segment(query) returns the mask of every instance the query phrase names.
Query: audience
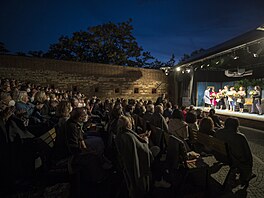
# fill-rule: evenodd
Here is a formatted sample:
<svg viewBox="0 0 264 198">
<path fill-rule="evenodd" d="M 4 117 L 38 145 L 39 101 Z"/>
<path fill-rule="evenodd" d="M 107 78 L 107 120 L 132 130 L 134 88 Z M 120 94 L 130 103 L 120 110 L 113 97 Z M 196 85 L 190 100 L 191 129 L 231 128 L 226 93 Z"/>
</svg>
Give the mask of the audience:
<svg viewBox="0 0 264 198">
<path fill-rule="evenodd" d="M 215 137 L 227 143 L 230 155 L 231 156 L 232 166 L 233 167 L 237 168 L 239 174 L 239 179 L 242 185 L 242 186 L 247 184 L 252 177 L 252 172 L 253 160 L 251 151 L 248 142 L 246 138 L 243 134 L 239 132 L 239 128 L 238 130 L 240 124 L 238 119 L 236 118 L 229 118 L 225 121 L 224 128 L 216 132 Z"/>
<path fill-rule="evenodd" d="M 165 169 L 158 164 L 160 158 L 159 154 L 161 150 L 167 148 L 152 147 L 149 143 L 150 125 L 160 128 L 166 135 L 171 134 L 181 139 L 185 143 L 189 143 L 189 130 L 193 130 L 213 136 L 228 143 L 234 167 L 239 171 L 241 183 L 246 184 L 252 176 L 252 155 L 245 136 L 238 132 L 239 123 L 237 119 L 231 118 L 227 119 L 223 129 L 219 117 L 215 114 L 215 110 L 211 109 L 207 118 L 201 109 L 195 110 L 192 105 L 187 109 L 168 102 L 163 93 L 156 102 L 121 98 L 101 100 L 95 96 L 88 97 L 79 92 L 67 91 L 14 80 L 1 79 L 0 96 L 0 151 L 2 164 L 0 168 L 9 186 L 13 184 L 24 175 L 34 175 L 36 158 L 40 157 L 42 164 L 41 168 L 45 171 L 50 168 L 49 163 L 53 165 L 66 160 L 72 159 L 72 165 L 75 171 L 80 171 L 81 181 L 94 183 L 101 182 L 106 176 L 106 171 L 112 168 L 112 164 L 106 157 L 117 156 L 116 147 L 127 170 L 130 187 L 129 191 L 130 197 L 144 197 L 149 191 L 152 175 L 154 180 L 154 186 L 167 188 L 172 186 L 163 179 Z M 51 152 L 52 156 L 48 156 L 50 149 L 40 137 L 54 127 L 57 135 Z M 11 161 L 9 156 L 13 156 L 14 151 L 8 151 L 14 143 L 23 145 L 17 151 L 21 156 L 15 155 L 17 159 Z M 98 132 L 99 126 L 103 126 L 100 133 L 90 132 L 94 129 Z M 19 163 L 23 164 L 16 171 L 12 170 Z"/>
<path fill-rule="evenodd" d="M 188 140 L 189 136 L 188 127 L 188 125 L 184 120 L 183 114 L 181 110 L 177 109 L 176 108 L 173 112 L 172 117 L 169 121 L 168 127 L 168 131 L 171 135 L 172 134 L 182 140 Z"/>
<path fill-rule="evenodd" d="M 212 135 L 212 137 L 215 133 L 214 129 L 214 125 L 213 120 L 209 117 L 205 117 L 201 119 L 199 126 L 199 132 L 204 133 L 208 135 Z"/>
</svg>

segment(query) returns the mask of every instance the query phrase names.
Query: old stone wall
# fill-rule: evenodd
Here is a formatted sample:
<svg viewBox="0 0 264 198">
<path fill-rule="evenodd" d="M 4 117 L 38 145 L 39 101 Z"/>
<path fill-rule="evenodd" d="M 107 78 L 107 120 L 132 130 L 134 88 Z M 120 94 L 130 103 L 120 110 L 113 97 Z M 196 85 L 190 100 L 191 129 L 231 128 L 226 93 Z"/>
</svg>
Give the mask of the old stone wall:
<svg viewBox="0 0 264 198">
<path fill-rule="evenodd" d="M 0 78 L 10 78 L 40 84 L 44 86 L 51 85 L 58 88 L 81 91 L 89 96 L 95 95 L 102 98 L 114 98 L 118 97 L 129 98 L 138 98 L 155 100 L 162 92 L 167 94 L 168 88 L 168 79 L 162 71 L 157 70 L 136 68 L 102 64 L 73 62 L 69 61 L 62 61 L 40 58 L 6 55 L 0 55 Z"/>
</svg>

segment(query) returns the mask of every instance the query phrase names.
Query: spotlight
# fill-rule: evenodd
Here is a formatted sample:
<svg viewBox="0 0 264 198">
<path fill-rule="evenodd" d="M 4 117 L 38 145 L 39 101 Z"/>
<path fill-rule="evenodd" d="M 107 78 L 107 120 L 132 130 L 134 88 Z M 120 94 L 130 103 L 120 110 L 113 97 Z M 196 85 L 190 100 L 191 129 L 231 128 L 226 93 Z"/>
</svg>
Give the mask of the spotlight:
<svg viewBox="0 0 264 198">
<path fill-rule="evenodd" d="M 183 69 L 182 71 L 183 75 L 185 72 Z"/>
<path fill-rule="evenodd" d="M 216 64 L 219 64 L 220 61 L 217 61 Z"/>
<path fill-rule="evenodd" d="M 181 70 L 179 66 L 178 68 L 177 66 L 176 71 L 180 71 Z"/>
<path fill-rule="evenodd" d="M 211 66 L 209 65 L 211 64 L 207 64 L 207 67 Z"/>
<path fill-rule="evenodd" d="M 191 73 L 189 72 L 192 70 L 188 69 L 186 71 L 187 73 Z"/>
<path fill-rule="evenodd" d="M 234 56 L 233 60 L 234 59 L 235 60 L 239 58 L 238 56 Z"/>
<path fill-rule="evenodd" d="M 253 57 L 255 57 L 255 58 L 259 56 L 257 55 L 259 54 L 253 53 Z"/>
<path fill-rule="evenodd" d="M 203 68 L 204 66 L 205 65 L 201 65 L 200 68 Z"/>
</svg>

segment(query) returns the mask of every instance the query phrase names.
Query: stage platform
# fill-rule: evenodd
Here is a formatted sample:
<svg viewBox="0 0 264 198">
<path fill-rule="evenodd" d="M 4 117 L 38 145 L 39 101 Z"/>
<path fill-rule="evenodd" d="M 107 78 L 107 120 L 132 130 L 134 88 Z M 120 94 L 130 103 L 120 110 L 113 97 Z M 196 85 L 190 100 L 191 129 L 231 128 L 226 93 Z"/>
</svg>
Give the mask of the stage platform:
<svg viewBox="0 0 264 198">
<path fill-rule="evenodd" d="M 215 109 L 217 115 L 224 121 L 226 118 L 230 117 L 234 117 L 239 118 L 240 122 L 241 125 L 244 126 L 253 128 L 261 130 L 264 130 L 264 115 L 252 114 L 251 114 L 247 112 L 242 113 L 238 112 L 231 112 L 233 111 Z M 206 112 L 209 112 L 210 108 L 206 107 L 196 107 L 196 109 L 199 108 Z"/>
</svg>

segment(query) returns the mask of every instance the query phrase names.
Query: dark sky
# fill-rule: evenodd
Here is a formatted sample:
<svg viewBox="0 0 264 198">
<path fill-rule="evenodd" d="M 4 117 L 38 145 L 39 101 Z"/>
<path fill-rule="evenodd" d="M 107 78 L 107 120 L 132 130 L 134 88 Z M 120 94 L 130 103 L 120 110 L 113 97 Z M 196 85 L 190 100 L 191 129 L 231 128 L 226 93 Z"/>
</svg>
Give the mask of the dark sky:
<svg viewBox="0 0 264 198">
<path fill-rule="evenodd" d="M 71 35 L 73 31 L 86 30 L 88 26 L 98 25 L 109 21 L 116 22 L 128 21 L 129 17 L 133 19 L 134 35 L 143 49 L 151 52 L 154 56 L 163 61 L 168 60 L 173 52 L 178 59 L 185 53 L 190 53 L 195 50 L 201 48 L 209 48 L 255 28 L 264 23 L 264 0 L 155 0 L 78 0 L 71 1 L 63 0 L 6 0 L 0 2 L 0 41 L 5 43 L 6 47 L 12 52 L 35 50 L 41 50 L 46 51 L 51 43 L 55 43 L 58 39 L 60 35 Z"/>
</svg>

